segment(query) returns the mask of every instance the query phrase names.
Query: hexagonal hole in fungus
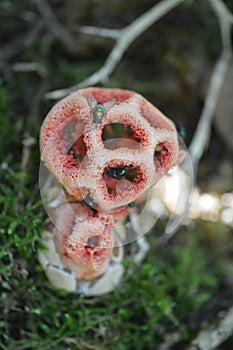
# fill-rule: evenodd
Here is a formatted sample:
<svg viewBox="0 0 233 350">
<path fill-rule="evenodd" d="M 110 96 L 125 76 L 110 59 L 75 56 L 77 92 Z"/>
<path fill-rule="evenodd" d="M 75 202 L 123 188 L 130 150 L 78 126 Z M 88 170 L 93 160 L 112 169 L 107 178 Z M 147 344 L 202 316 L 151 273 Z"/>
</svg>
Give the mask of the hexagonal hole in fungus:
<svg viewBox="0 0 233 350">
<path fill-rule="evenodd" d="M 101 236 L 95 235 L 90 237 L 87 239 L 87 243 L 85 247 L 86 248 L 93 248 L 97 246 L 98 246 L 100 237 Z"/>
<path fill-rule="evenodd" d="M 168 150 L 163 143 L 160 143 L 156 145 L 154 153 L 154 158 L 155 166 L 158 161 L 159 163 L 160 166 L 165 166 L 167 163 L 167 158 L 169 154 L 169 152 Z"/>
<path fill-rule="evenodd" d="M 126 147 L 130 149 L 139 149 L 141 141 L 141 140 L 135 133 L 130 125 L 128 125 L 120 123 L 111 123 L 104 126 L 102 134 L 102 139 L 106 148 L 112 150 L 123 147 Z"/>
<path fill-rule="evenodd" d="M 103 179 L 107 187 L 108 193 L 113 196 L 114 196 L 118 193 L 119 194 L 121 189 L 121 187 L 123 191 L 123 187 L 127 188 L 127 183 L 132 183 L 136 184 L 140 182 L 142 179 L 142 172 L 140 168 L 131 164 L 129 165 L 120 165 L 120 164 L 116 166 L 109 166 L 105 167 L 103 175 Z"/>
<path fill-rule="evenodd" d="M 86 145 L 83 139 L 83 135 L 81 135 L 72 145 L 69 149 L 67 153 L 68 156 L 70 156 L 70 161 L 76 166 L 80 164 L 86 155 L 87 154 L 87 150 Z"/>
</svg>

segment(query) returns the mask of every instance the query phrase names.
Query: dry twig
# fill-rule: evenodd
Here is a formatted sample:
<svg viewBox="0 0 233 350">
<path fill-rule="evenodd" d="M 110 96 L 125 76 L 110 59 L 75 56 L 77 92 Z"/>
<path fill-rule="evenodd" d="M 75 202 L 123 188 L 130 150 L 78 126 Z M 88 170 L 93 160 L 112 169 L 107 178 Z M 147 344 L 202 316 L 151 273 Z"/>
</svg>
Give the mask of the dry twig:
<svg viewBox="0 0 233 350">
<path fill-rule="evenodd" d="M 233 23 L 233 16 L 227 8 L 225 4 L 220 0 L 209 0 L 218 18 L 221 30 L 222 36 L 222 40 L 223 50 L 221 55 L 214 68 L 205 100 L 204 105 L 196 130 L 189 148 L 191 158 L 193 164 L 194 174 L 196 174 L 200 160 L 202 156 L 209 139 L 214 114 L 218 100 L 224 81 L 227 70 L 229 68 L 230 62 L 232 56 L 231 45 L 231 27 Z"/>
<path fill-rule="evenodd" d="M 149 10 L 140 16 L 126 27 L 117 31 L 110 30 L 101 28 L 100 29 L 91 27 L 84 27 L 82 31 L 89 31 L 89 34 L 99 35 L 109 37 L 116 39 L 116 43 L 113 48 L 102 67 L 86 79 L 80 83 L 71 87 L 50 92 L 48 92 L 45 96 L 50 99 L 57 99 L 61 98 L 65 96 L 72 91 L 78 88 L 81 88 L 97 84 L 98 83 L 105 83 L 115 68 L 122 58 L 124 54 L 133 41 L 139 36 L 153 24 L 170 11 L 183 2 L 188 0 L 163 0 L 155 5 Z"/>
<path fill-rule="evenodd" d="M 168 333 L 166 334 L 163 342 L 158 346 L 158 350 L 169 350 L 179 342 L 182 340 L 180 333 L 177 331 L 178 332 Z"/>
<path fill-rule="evenodd" d="M 189 148 L 190 155 L 193 165 L 194 175 L 196 175 L 199 163 L 209 139 L 211 130 L 212 122 L 217 103 L 224 81 L 226 73 L 230 63 L 231 55 L 229 52 L 224 51 L 221 55 L 214 68 L 209 86 L 207 95 L 205 99 L 204 106 L 196 129 Z"/>
<path fill-rule="evenodd" d="M 212 327 L 205 330 L 201 331 L 192 343 L 191 347 L 188 348 L 188 350 L 192 350 L 196 349 L 201 350 L 211 350 L 215 349 L 230 337 L 233 333 L 233 307 L 231 307 L 228 311 L 225 316 L 221 321 L 218 327 Z"/>
<path fill-rule="evenodd" d="M 232 46 L 231 41 L 231 27 L 233 23 L 233 15 L 226 6 L 222 0 L 209 0 L 217 16 L 219 21 L 222 39 L 223 46 L 224 50 L 231 50 Z"/>
<path fill-rule="evenodd" d="M 114 29 L 97 27 L 89 26 L 83 26 L 79 29 L 81 33 L 91 35 L 98 36 L 106 38 L 117 39 L 120 37 L 121 33 L 121 29 Z"/>
<path fill-rule="evenodd" d="M 21 171 L 26 173 L 27 167 L 29 160 L 31 152 L 31 147 L 36 143 L 36 139 L 32 137 L 26 133 L 25 136 L 25 137 L 22 143 L 23 143 L 22 158 L 20 166 Z"/>
<path fill-rule="evenodd" d="M 47 1 L 48 0 L 35 0 L 39 11 L 45 23 L 48 28 L 58 40 L 62 42 L 62 44 L 70 50 L 75 47 L 75 41 L 72 35 L 60 24 L 55 15 L 51 7 Z"/>
</svg>

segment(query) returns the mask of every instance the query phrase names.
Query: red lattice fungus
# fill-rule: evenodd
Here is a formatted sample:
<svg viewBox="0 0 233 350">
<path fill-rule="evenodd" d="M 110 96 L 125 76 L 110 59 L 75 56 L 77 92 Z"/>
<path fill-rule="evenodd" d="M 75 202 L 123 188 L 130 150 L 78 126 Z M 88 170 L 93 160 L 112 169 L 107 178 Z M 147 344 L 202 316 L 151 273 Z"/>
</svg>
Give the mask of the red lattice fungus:
<svg viewBox="0 0 233 350">
<path fill-rule="evenodd" d="M 155 107 L 137 93 L 125 90 L 96 88 L 88 88 L 73 93 L 55 105 L 46 118 L 41 129 L 41 147 L 42 159 L 50 170 L 64 187 L 68 193 L 80 201 L 88 197 L 96 209 L 111 212 L 131 202 L 151 186 L 174 165 L 179 161 L 179 149 L 176 130 L 174 124 Z M 90 105 L 90 95 L 92 99 L 92 105 Z"/>
<path fill-rule="evenodd" d="M 58 230 L 58 249 L 67 265 L 75 270 L 78 278 L 91 278 L 103 272 L 106 268 L 114 241 L 112 234 L 114 220 L 125 214 L 127 205 L 133 202 L 154 184 L 173 166 L 179 162 L 183 155 L 179 148 L 177 132 L 174 124 L 149 102 L 140 95 L 132 91 L 116 89 L 94 88 L 88 88 L 79 90 L 69 95 L 54 106 L 45 119 L 41 128 L 40 143 L 42 158 L 48 168 L 65 190 L 67 203 L 72 206 L 74 212 L 72 224 L 65 219 L 66 227 Z M 57 209 L 60 217 L 64 217 L 66 210 L 64 205 Z M 77 212 L 82 213 L 81 218 L 77 216 Z"/>
</svg>

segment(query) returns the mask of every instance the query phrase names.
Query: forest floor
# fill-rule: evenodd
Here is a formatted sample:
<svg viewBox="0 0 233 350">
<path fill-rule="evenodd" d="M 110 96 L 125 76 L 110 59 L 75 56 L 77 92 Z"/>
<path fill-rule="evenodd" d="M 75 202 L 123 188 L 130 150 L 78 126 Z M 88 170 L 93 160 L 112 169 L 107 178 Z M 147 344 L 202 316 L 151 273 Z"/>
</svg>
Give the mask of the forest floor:
<svg viewBox="0 0 233 350">
<path fill-rule="evenodd" d="M 77 33 L 79 25 L 92 25 L 114 27 L 123 27 L 152 5 L 154 0 L 127 6 L 123 1 L 112 2 L 112 7 L 93 1 L 50 1 L 58 17 L 77 37 L 77 47 L 73 50 L 64 47 L 45 26 L 35 5 L 32 1 L 20 0 L 16 3 L 6 0 L 0 2 L 1 29 L 0 38 L 0 67 L 1 73 L 0 90 L 0 346 L 2 350 L 90 349 L 101 350 L 178 350 L 187 349 L 200 330 L 219 325 L 227 311 L 232 307 L 233 279 L 232 265 L 233 251 L 232 226 L 225 224 L 219 219 L 213 221 L 199 217 L 190 221 L 190 225 L 182 226 L 168 243 L 158 248 L 155 232 L 151 231 L 147 236 L 151 246 L 146 259 L 133 275 L 126 274 L 130 261 L 124 260 L 126 272 L 122 285 L 112 293 L 101 297 L 88 298 L 53 289 L 37 260 L 37 250 L 41 245 L 41 237 L 46 216 L 42 203 L 38 184 L 40 157 L 38 142 L 40 127 L 45 116 L 55 102 L 45 98 L 46 92 L 72 85 L 83 80 L 101 66 L 112 45 L 112 41 Z M 186 143 L 190 144 L 203 103 L 207 80 L 221 48 L 218 24 L 207 4 L 184 6 L 172 12 L 134 42 L 112 75 L 106 86 L 134 90 L 142 94 L 176 122 L 182 122 L 187 131 Z M 232 152 L 214 124 L 209 146 L 200 164 L 197 182 L 200 192 L 217 193 L 219 197 L 233 190 L 230 163 Z M 232 336 L 217 349 L 226 350 L 232 349 L 233 340 Z M 154 230 L 162 230 L 165 224 L 162 220 Z"/>
</svg>

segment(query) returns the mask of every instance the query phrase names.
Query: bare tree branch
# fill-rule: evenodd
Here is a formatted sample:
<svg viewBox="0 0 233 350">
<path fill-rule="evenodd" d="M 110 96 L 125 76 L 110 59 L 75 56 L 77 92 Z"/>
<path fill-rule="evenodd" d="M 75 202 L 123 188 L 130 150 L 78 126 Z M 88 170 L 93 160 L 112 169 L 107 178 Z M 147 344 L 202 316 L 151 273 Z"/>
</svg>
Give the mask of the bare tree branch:
<svg viewBox="0 0 233 350">
<path fill-rule="evenodd" d="M 209 0 L 219 20 L 222 36 L 223 51 L 221 55 L 214 68 L 205 100 L 203 109 L 194 135 L 191 142 L 189 149 L 193 165 L 194 173 L 195 175 L 197 173 L 198 165 L 203 154 L 205 148 L 208 142 L 210 135 L 213 118 L 216 107 L 228 68 L 229 68 L 230 62 L 232 56 L 231 45 L 231 27 L 233 23 L 233 16 L 221 0 Z"/>
<path fill-rule="evenodd" d="M 106 38 L 117 39 L 119 38 L 121 33 L 121 29 L 114 29 L 97 27 L 89 26 L 83 26 L 80 28 L 80 32 L 84 34 L 87 34 L 96 36 L 100 36 Z"/>
<path fill-rule="evenodd" d="M 55 15 L 51 7 L 47 1 L 48 0 L 35 0 L 36 3 L 39 11 L 45 23 L 48 28 L 59 41 L 61 41 L 63 45 L 69 49 L 71 49 L 75 47 L 75 41 L 72 35 L 60 24 Z"/>
<path fill-rule="evenodd" d="M 32 137 L 27 133 L 26 132 L 23 142 L 22 159 L 20 164 L 20 168 L 22 172 L 26 172 L 27 167 L 29 160 L 31 152 L 31 147 L 36 143 L 36 139 Z"/>
<path fill-rule="evenodd" d="M 179 331 L 178 331 L 171 333 L 167 333 L 165 336 L 164 341 L 158 346 L 158 350 L 171 350 L 176 344 L 182 340 L 182 338 Z"/>
<path fill-rule="evenodd" d="M 140 16 L 130 24 L 124 28 L 119 30 L 116 39 L 116 43 L 106 60 L 101 68 L 79 84 L 64 89 L 48 92 L 44 97 L 51 99 L 57 99 L 61 98 L 65 96 L 72 91 L 78 88 L 82 88 L 102 82 L 102 83 L 106 82 L 110 75 L 113 71 L 121 59 L 128 48 L 134 40 L 154 23 L 174 8 L 187 0 L 163 0 L 155 5 L 149 10 Z M 103 34 L 102 29 L 98 32 Z M 107 33 L 105 30 L 105 35 Z"/>
<path fill-rule="evenodd" d="M 217 103 L 222 87 L 224 83 L 225 76 L 230 63 L 231 54 L 223 52 L 216 64 L 214 68 L 209 86 L 207 95 L 205 99 L 204 106 L 196 129 L 189 148 L 190 156 L 192 161 L 194 173 L 196 175 L 199 163 L 209 139 L 211 131 L 212 122 Z"/>
<path fill-rule="evenodd" d="M 22 9 L 22 11 L 19 11 L 19 7 L 17 5 L 15 1 L 14 3 L 11 1 L 1 1 L 0 4 L 0 8 L 1 16 L 4 17 L 6 13 L 7 16 L 13 16 L 22 20 L 30 23 L 34 23 L 38 18 L 37 14 L 29 10 L 26 10 Z"/>
<path fill-rule="evenodd" d="M 223 46 L 224 50 L 231 50 L 232 46 L 231 41 L 231 27 L 233 23 L 233 15 L 226 6 L 221 0 L 209 0 L 218 18 L 221 32 Z"/>
<path fill-rule="evenodd" d="M 188 350 L 198 349 L 199 350 L 211 350 L 215 349 L 230 337 L 233 333 L 233 307 L 231 307 L 228 311 L 225 316 L 220 322 L 220 323 L 217 328 L 216 326 L 215 328 L 211 327 L 207 329 L 200 332 L 196 338 L 192 343 L 191 347 L 188 348 Z"/>
</svg>

